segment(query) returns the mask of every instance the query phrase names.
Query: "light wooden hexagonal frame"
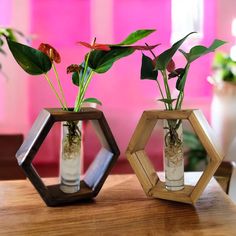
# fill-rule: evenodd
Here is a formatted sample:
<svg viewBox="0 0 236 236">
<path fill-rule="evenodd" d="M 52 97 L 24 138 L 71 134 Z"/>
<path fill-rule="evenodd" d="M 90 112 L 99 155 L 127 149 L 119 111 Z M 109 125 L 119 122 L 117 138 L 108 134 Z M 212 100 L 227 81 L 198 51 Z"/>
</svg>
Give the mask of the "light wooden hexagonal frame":
<svg viewBox="0 0 236 236">
<path fill-rule="evenodd" d="M 151 110 L 149 111 L 144 111 L 127 148 L 126 153 L 127 158 L 130 164 L 138 178 L 147 196 L 192 204 L 196 202 L 215 173 L 223 158 L 222 152 L 219 143 L 216 139 L 211 128 L 200 110 L 161 111 L 157 110 Z M 209 163 L 195 186 L 185 185 L 184 189 L 179 191 L 170 191 L 165 188 L 165 183 L 160 180 L 157 173 L 147 155 L 144 149 L 158 120 L 162 119 L 182 119 L 188 120 L 205 148 L 210 159 Z"/>
</svg>

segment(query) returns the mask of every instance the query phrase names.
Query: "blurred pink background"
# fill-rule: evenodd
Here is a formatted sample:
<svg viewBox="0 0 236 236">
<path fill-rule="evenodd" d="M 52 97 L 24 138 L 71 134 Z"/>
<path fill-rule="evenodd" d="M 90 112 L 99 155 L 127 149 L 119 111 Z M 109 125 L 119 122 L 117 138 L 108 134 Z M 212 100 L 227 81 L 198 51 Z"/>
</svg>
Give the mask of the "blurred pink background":
<svg viewBox="0 0 236 236">
<path fill-rule="evenodd" d="M 171 0 L 121 0 L 117 1 L 107 0 L 45 0 L 41 1 L 33 0 L 0 0 L 0 25 L 14 27 L 21 30 L 27 35 L 33 36 L 32 44 L 35 48 L 42 42 L 51 44 L 61 53 L 62 63 L 57 66 L 68 102 L 73 107 L 77 89 L 71 82 L 70 76 L 66 75 L 66 67 L 72 63 L 81 63 L 87 50 L 75 42 L 80 41 L 91 42 L 94 36 L 99 43 L 118 43 L 134 30 L 147 28 L 158 30 L 141 42 L 151 44 L 161 43 L 163 45 L 155 49 L 157 53 L 170 46 L 170 40 L 172 31 L 171 14 Z M 106 74 L 95 75 L 88 91 L 88 96 L 96 97 L 103 102 L 103 106 L 99 107 L 105 115 L 121 151 L 121 156 L 116 171 L 125 172 L 131 171 L 125 160 L 124 153 L 136 125 L 144 109 L 158 109 L 162 108 L 156 101 L 159 95 L 156 85 L 153 81 L 140 81 L 141 52 L 137 52 L 131 56 L 118 61 Z M 18 66 L 9 54 L 6 59 L 2 57 L 4 72 L 7 76 L 7 80 L 2 74 L 0 80 L 0 128 L 2 133 L 22 133 L 26 135 L 41 109 L 45 107 L 59 107 L 57 102 L 43 77 L 34 77 L 26 75 Z M 197 42 L 207 46 L 216 38 L 223 39 L 229 43 L 221 49 L 227 52 L 234 43 L 234 39 L 231 33 L 231 23 L 236 14 L 234 10 L 235 0 L 208 0 L 204 1 L 203 38 Z M 210 106 L 212 94 L 212 87 L 207 81 L 207 76 L 211 74 L 212 54 L 193 63 L 190 71 L 186 89 L 186 99 L 185 108 L 201 108 L 210 122 Z M 40 169 L 46 162 L 48 167 L 47 172 L 52 174 L 57 167 L 59 151 L 59 143 L 60 131 L 56 128 L 48 136 L 35 161 Z M 87 166 L 93 157 L 93 154 L 99 145 L 90 128 L 86 127 L 88 139 L 94 141 L 94 151 L 87 147 L 89 142 L 85 140 L 85 166 Z M 155 149 L 156 143 L 152 140 L 151 151 L 155 156 L 161 152 Z M 179 55 L 175 58 L 176 65 L 181 65 L 183 58 Z M 161 161 L 157 161 L 157 166 L 161 169 Z"/>
</svg>

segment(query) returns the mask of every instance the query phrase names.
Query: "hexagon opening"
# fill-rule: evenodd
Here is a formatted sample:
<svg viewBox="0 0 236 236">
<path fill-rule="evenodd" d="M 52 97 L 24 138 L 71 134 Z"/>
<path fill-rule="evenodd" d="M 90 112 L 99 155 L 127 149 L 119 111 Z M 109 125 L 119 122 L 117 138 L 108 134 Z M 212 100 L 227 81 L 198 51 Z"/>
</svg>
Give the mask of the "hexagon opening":
<svg viewBox="0 0 236 236">
<path fill-rule="evenodd" d="M 148 111 L 144 111 L 131 139 L 126 152 L 127 157 L 141 184 L 147 196 L 187 203 L 195 203 L 198 199 L 220 164 L 223 158 L 219 143 L 214 136 L 213 132 L 203 115 L 199 110 L 163 111 L 152 110 Z M 176 192 L 168 191 L 159 177 L 147 155 L 144 149 L 157 122 L 159 119 L 184 119 L 188 120 L 205 148 L 208 154 L 210 161 L 206 167 L 200 178 L 195 186 L 185 185 L 184 189 Z"/>
<path fill-rule="evenodd" d="M 72 203 L 81 200 L 91 199 L 97 195 L 105 181 L 111 169 L 115 163 L 120 153 L 117 145 L 105 118 L 102 112 L 93 108 L 83 108 L 82 112 L 70 112 L 59 109 L 44 109 L 39 115 L 32 127 L 29 133 L 16 155 L 19 164 L 44 201 L 49 206 L 53 206 Z M 61 191 L 58 184 L 54 185 L 46 186 L 43 182 L 32 164 L 32 162 L 36 154 L 50 130 L 55 122 L 68 121 L 80 120 L 88 120 L 93 124 L 102 147 L 94 159 L 94 160 L 86 172 L 82 181 L 81 182 L 81 189 L 76 193 L 70 194 L 66 194 Z"/>
</svg>

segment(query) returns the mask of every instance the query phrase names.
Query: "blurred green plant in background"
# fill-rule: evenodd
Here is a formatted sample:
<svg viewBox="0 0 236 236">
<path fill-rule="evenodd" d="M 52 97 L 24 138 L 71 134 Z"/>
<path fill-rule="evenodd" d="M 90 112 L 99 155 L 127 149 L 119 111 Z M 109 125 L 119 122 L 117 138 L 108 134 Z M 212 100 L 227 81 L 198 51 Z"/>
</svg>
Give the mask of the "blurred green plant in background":
<svg viewBox="0 0 236 236">
<path fill-rule="evenodd" d="M 236 82 L 236 61 L 232 60 L 230 56 L 227 54 L 221 52 L 217 52 L 215 55 L 213 62 L 213 68 L 214 74 L 212 79 L 213 79 L 215 83 L 222 81 L 235 82 Z"/>
<path fill-rule="evenodd" d="M 5 42 L 6 42 L 5 37 L 8 37 L 10 40 L 18 42 L 18 36 L 25 39 L 26 40 L 28 40 L 21 31 L 20 31 L 16 29 L 10 28 L 0 27 L 0 54 L 4 55 L 5 57 L 7 54 L 7 53 L 4 48 Z M 2 64 L 0 60 L 0 72 L 5 76 L 3 77 L 7 77 L 5 73 L 3 73 L 2 68 Z"/>
<path fill-rule="evenodd" d="M 184 144 L 186 145 L 185 156 L 186 163 L 185 164 L 185 170 L 188 171 L 203 171 L 208 162 L 207 153 L 204 147 L 195 133 L 188 131 L 184 131 L 183 137 L 184 139 Z"/>
</svg>

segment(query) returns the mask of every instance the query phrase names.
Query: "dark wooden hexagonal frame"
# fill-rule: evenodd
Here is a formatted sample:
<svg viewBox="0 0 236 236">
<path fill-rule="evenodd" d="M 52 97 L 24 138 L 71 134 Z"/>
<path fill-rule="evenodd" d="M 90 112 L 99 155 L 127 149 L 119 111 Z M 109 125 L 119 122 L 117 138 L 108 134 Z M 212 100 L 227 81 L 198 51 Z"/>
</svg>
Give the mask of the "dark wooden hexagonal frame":
<svg viewBox="0 0 236 236">
<path fill-rule="evenodd" d="M 211 128 L 202 113 L 198 110 L 161 111 L 159 110 L 152 110 L 148 111 L 144 111 L 131 139 L 126 152 L 126 155 L 130 164 L 138 178 L 147 196 L 192 204 L 196 202 L 219 166 L 223 158 L 222 152 L 219 143 L 216 139 Z M 207 152 L 210 159 L 210 161 L 205 170 L 198 181 L 195 186 L 185 185 L 185 189 L 178 191 L 170 191 L 165 188 L 165 184 L 160 180 L 154 167 L 148 157 L 144 149 L 158 120 L 162 119 L 185 119 L 189 121 L 201 141 Z"/>
<path fill-rule="evenodd" d="M 116 161 L 120 153 L 119 149 L 109 127 L 102 111 L 92 108 L 84 108 L 79 112 L 64 111 L 61 109 L 43 109 L 36 120 L 22 145 L 16 154 L 16 157 L 25 174 L 29 179 L 47 205 L 50 206 L 54 206 L 68 204 L 79 201 L 93 198 L 98 194 L 108 175 Z M 81 185 L 79 192 L 71 194 L 65 194 L 59 189 L 59 185 L 46 186 L 43 182 L 32 164 L 32 162 L 36 154 L 50 130 L 55 122 L 68 121 L 79 121 L 88 120 L 91 122 L 100 141 L 102 146 L 101 150 L 98 153 L 89 168 L 86 172 L 80 185 Z"/>
</svg>

